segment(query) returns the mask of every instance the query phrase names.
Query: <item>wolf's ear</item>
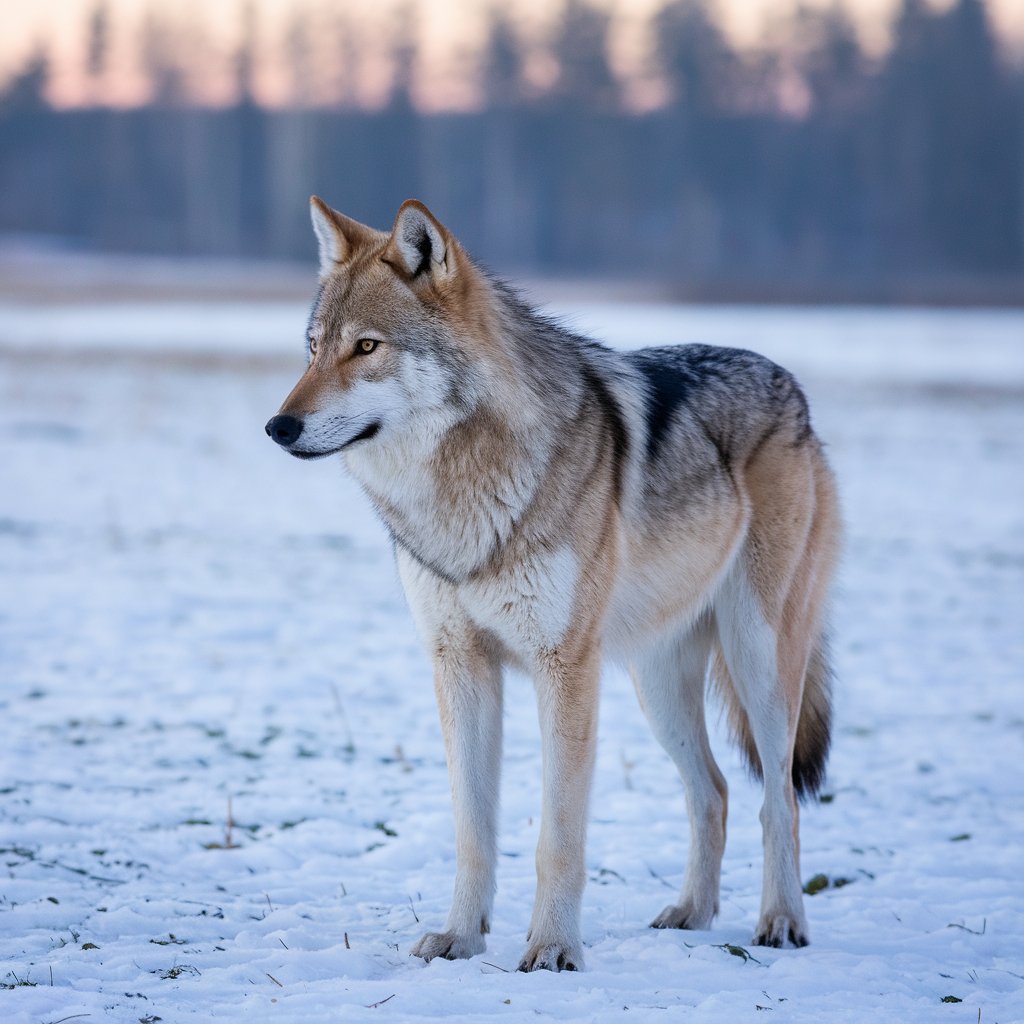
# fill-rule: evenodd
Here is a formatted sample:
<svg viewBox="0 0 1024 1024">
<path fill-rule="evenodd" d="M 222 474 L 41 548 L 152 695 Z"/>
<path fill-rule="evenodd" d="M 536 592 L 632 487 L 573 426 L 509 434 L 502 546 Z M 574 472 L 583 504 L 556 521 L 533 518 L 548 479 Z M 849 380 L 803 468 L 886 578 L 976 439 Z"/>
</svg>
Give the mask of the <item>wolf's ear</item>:
<svg viewBox="0 0 1024 1024">
<path fill-rule="evenodd" d="M 338 265 L 349 261 L 355 249 L 372 241 L 373 230 L 330 208 L 322 199 L 315 195 L 310 198 L 310 210 L 312 223 L 319 244 L 320 277 L 325 277 Z"/>
<path fill-rule="evenodd" d="M 454 273 L 456 264 L 455 242 L 448 231 L 420 201 L 411 199 L 403 203 L 398 212 L 389 242 L 382 258 L 410 279 L 415 280 L 424 275 L 435 280 L 444 280 Z"/>
</svg>

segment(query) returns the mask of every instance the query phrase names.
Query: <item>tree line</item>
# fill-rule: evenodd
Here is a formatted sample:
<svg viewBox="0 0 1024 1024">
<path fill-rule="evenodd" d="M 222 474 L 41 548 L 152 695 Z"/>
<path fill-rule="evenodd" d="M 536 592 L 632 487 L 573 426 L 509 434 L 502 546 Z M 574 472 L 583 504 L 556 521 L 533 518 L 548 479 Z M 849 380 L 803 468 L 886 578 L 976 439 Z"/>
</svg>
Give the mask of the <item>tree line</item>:
<svg viewBox="0 0 1024 1024">
<path fill-rule="evenodd" d="M 656 15 L 654 60 L 665 101 L 644 113 L 629 110 L 608 58 L 608 16 L 579 0 L 570 0 L 549 50 L 556 72 L 543 88 L 528 80 L 524 43 L 510 20 L 494 14 L 479 65 L 479 106 L 470 112 L 423 112 L 413 101 L 415 43 L 407 30 L 393 39 L 396 70 L 387 102 L 373 110 L 356 106 L 350 85 L 335 102 L 266 108 L 254 98 L 255 51 L 246 32 L 235 60 L 237 100 L 217 108 L 190 101 L 169 47 L 146 43 L 153 97 L 142 107 L 56 109 L 47 101 L 48 61 L 41 51 L 0 91 L 0 231 L 52 234 L 107 249 L 270 257 L 310 257 L 306 197 L 316 191 L 350 215 L 384 228 L 403 198 L 422 197 L 488 264 L 511 271 L 615 274 L 770 290 L 776 284 L 827 289 L 832 283 L 1019 276 L 1024 270 L 1024 73 L 1002 57 L 983 0 L 958 0 L 940 12 L 920 0 L 903 0 L 892 27 L 892 45 L 882 57 L 869 57 L 841 7 L 803 12 L 783 39 L 754 53 L 737 51 L 700 0 L 673 0 Z M 109 23 L 100 7 L 90 23 L 86 56 L 91 74 L 102 74 Z M 298 34 L 291 38 L 295 80 L 301 84 L 308 55 Z M 352 48 L 340 46 L 336 59 L 341 79 Z"/>
</svg>

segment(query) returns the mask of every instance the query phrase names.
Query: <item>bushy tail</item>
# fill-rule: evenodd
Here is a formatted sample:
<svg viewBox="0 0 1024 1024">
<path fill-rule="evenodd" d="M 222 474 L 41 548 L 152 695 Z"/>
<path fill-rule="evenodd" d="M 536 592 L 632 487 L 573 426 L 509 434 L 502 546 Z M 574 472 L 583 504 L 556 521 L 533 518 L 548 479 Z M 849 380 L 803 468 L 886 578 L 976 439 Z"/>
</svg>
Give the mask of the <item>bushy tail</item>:
<svg viewBox="0 0 1024 1024">
<path fill-rule="evenodd" d="M 797 798 L 803 801 L 817 794 L 823 785 L 831 739 L 833 674 L 827 633 L 821 632 L 813 646 L 808 664 L 796 735 L 792 772 L 792 779 Z M 739 700 L 720 647 L 716 645 L 712 668 L 712 677 L 725 702 L 730 727 L 750 770 L 758 780 L 763 780 L 763 769 L 750 728 L 748 717 Z"/>
<path fill-rule="evenodd" d="M 798 721 L 792 771 L 793 785 L 800 800 L 818 795 L 824 782 L 828 755 L 831 742 L 832 716 L 832 692 L 834 675 L 831 663 L 829 637 L 822 632 L 812 649 L 805 678 L 804 692 Z"/>
</svg>

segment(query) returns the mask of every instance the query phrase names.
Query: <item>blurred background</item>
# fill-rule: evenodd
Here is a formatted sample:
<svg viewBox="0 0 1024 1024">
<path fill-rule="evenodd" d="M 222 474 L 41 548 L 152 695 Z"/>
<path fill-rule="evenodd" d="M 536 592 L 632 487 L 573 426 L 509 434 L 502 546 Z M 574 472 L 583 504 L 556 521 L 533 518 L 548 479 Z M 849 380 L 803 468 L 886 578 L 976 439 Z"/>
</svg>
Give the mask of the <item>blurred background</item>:
<svg viewBox="0 0 1024 1024">
<path fill-rule="evenodd" d="M 515 275 L 639 281 L 665 297 L 710 300 L 1019 304 L 1024 298 L 1024 7 L 1016 0 L 592 0 L 508 0 L 396 0 L 370 5 L 333 0 L 38 0 L 30 5 L 6 5 L 0 24 L 0 256 L 46 248 L 284 260 L 312 258 L 306 199 L 315 191 L 355 218 L 385 228 L 407 196 L 424 198 L 484 263 Z"/>
</svg>

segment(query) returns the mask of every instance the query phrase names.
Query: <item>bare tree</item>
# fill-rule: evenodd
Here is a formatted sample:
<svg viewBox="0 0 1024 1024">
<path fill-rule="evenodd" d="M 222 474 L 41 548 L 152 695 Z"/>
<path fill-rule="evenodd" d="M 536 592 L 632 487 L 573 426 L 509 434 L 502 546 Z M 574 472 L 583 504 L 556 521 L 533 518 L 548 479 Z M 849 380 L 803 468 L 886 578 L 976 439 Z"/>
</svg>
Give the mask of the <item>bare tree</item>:
<svg viewBox="0 0 1024 1024">
<path fill-rule="evenodd" d="M 553 52 L 560 72 L 551 94 L 558 102 L 582 104 L 592 109 L 612 110 L 618 107 L 621 96 L 620 85 L 610 65 L 608 50 L 609 17 L 607 13 L 592 6 L 584 0 L 568 0 L 554 39 Z"/>
<path fill-rule="evenodd" d="M 109 11 L 105 0 L 101 0 L 94 7 L 89 16 L 86 31 L 86 45 L 85 68 L 90 85 L 91 98 L 94 103 L 98 103 L 102 92 L 103 80 L 106 74 L 109 49 L 110 18 Z"/>
</svg>

